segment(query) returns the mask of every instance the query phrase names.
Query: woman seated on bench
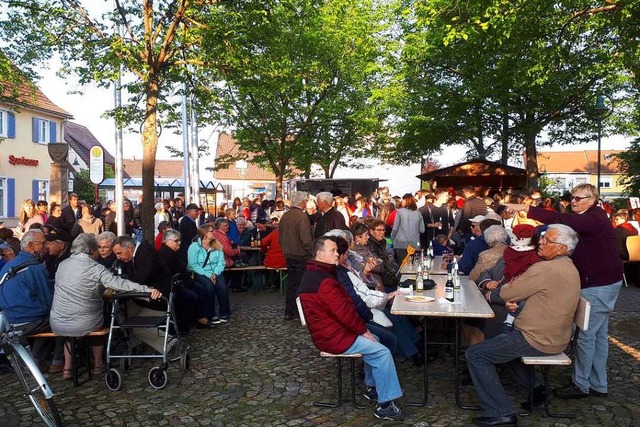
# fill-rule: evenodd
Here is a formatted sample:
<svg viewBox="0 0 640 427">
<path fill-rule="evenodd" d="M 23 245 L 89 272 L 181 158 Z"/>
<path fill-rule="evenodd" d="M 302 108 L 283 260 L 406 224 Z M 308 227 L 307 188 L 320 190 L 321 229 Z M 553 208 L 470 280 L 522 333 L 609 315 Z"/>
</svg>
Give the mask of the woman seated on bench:
<svg viewBox="0 0 640 427">
<path fill-rule="evenodd" d="M 52 331 L 59 336 L 70 337 L 83 337 L 98 329 L 103 328 L 103 295 L 106 288 L 125 291 L 150 292 L 153 299 L 158 299 L 162 295 L 158 290 L 118 277 L 96 261 L 98 254 L 98 246 L 96 238 L 93 234 L 82 233 L 72 242 L 71 257 L 61 263 L 56 274 L 55 287 L 52 306 L 50 314 L 50 323 Z M 89 342 L 93 349 L 94 359 L 93 374 L 98 375 L 103 372 L 103 365 L 102 354 L 104 346 L 104 337 L 96 337 Z M 72 379 L 72 356 L 67 345 L 65 345 L 65 359 L 63 379 Z"/>
</svg>

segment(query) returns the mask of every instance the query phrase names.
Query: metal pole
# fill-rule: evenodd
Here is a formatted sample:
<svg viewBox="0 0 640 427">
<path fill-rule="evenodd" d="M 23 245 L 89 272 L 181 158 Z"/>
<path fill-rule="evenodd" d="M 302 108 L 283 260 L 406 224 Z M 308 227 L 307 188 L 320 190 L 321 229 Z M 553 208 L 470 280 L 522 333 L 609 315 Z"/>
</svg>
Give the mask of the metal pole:
<svg viewBox="0 0 640 427">
<path fill-rule="evenodd" d="M 187 204 L 192 203 L 191 190 L 191 183 L 189 154 L 189 137 L 188 133 L 189 129 L 188 122 L 187 99 L 186 94 L 186 84 L 182 83 L 182 88 L 183 92 L 182 97 L 182 119 L 183 141 L 183 158 L 184 162 L 183 169 L 183 179 L 185 200 Z"/>
<path fill-rule="evenodd" d="M 124 205 L 124 195 L 123 188 L 124 184 L 123 149 L 123 134 L 122 129 L 116 120 L 115 145 L 115 194 L 116 212 L 117 232 L 118 236 L 123 236 L 125 232 Z M 122 66 L 119 66 L 118 75 L 114 89 L 115 106 L 118 110 L 122 105 L 122 98 L 121 94 L 122 90 Z M 122 28 L 118 23 L 117 28 L 119 36 L 122 37 Z"/>
<path fill-rule="evenodd" d="M 199 159 L 199 148 L 197 118 L 197 113 L 194 108 L 195 100 L 192 99 L 191 106 L 191 153 L 193 157 L 192 166 L 192 191 L 194 202 L 200 205 L 200 198 Z"/>
<path fill-rule="evenodd" d="M 601 148 L 602 126 L 602 118 L 598 118 L 598 133 L 597 154 L 598 158 L 597 159 L 597 182 L 596 187 L 600 192 L 601 172 Z"/>
</svg>

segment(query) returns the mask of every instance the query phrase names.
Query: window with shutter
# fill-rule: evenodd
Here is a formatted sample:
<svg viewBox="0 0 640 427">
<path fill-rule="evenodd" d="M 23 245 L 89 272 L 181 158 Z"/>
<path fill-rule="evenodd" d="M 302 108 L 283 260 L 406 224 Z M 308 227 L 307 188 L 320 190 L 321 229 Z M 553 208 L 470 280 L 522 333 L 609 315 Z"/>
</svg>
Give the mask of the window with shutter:
<svg viewBox="0 0 640 427">
<path fill-rule="evenodd" d="M 6 217 L 7 215 L 7 178 L 0 178 L 0 217 Z"/>
<path fill-rule="evenodd" d="M 56 131 L 55 124 L 48 120 L 35 117 L 33 119 L 33 142 L 44 144 L 52 143 L 52 131 L 54 134 L 54 141 L 55 139 L 55 133 Z"/>
<path fill-rule="evenodd" d="M 5 110 L 0 109 L 0 137 L 8 137 L 8 112 Z"/>
</svg>

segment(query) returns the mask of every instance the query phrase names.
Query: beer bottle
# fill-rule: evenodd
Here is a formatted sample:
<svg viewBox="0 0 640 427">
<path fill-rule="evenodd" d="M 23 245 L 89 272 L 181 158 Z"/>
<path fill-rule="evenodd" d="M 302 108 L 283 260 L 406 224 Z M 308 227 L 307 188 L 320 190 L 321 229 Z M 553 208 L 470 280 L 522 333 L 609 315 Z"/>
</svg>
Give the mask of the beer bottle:
<svg viewBox="0 0 640 427">
<path fill-rule="evenodd" d="M 451 302 L 454 302 L 454 285 L 451 272 L 450 271 L 447 275 L 447 280 L 445 286 L 445 299 L 446 299 Z"/>
</svg>

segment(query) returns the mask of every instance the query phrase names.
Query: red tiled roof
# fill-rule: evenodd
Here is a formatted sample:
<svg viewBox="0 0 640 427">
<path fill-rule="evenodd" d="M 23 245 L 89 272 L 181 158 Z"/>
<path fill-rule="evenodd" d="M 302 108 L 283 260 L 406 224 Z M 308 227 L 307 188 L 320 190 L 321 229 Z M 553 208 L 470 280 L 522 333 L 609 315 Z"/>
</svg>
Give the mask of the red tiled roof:
<svg viewBox="0 0 640 427">
<path fill-rule="evenodd" d="M 538 167 L 540 172 L 555 173 L 597 173 L 597 150 L 582 150 L 578 151 L 550 151 L 538 152 Z M 601 173 L 610 174 L 618 173 L 618 164 L 615 155 L 621 152 L 620 150 L 601 150 Z"/>
<path fill-rule="evenodd" d="M 182 178 L 184 161 L 180 160 L 157 160 L 155 162 L 154 178 Z M 142 159 L 138 160 L 123 160 L 124 170 L 130 177 L 142 177 Z"/>
<path fill-rule="evenodd" d="M 55 116 L 59 116 L 65 118 L 72 118 L 73 116 L 68 112 L 55 104 L 36 86 L 26 82 L 21 84 L 15 94 L 13 92 L 13 86 L 11 82 L 3 81 L 1 86 L 5 88 L 1 96 L 8 98 L 10 103 L 14 104 L 17 106 L 23 106 L 46 112 Z"/>
<path fill-rule="evenodd" d="M 248 169 L 243 179 L 254 181 L 276 181 L 276 176 L 271 170 L 262 168 L 251 162 L 254 156 L 252 153 L 247 153 L 247 157 Z M 235 139 L 230 135 L 225 133 L 221 133 L 218 139 L 217 150 L 217 157 L 225 154 L 236 155 L 241 152 Z M 215 172 L 215 179 L 222 180 L 235 179 L 239 180 L 243 178 L 239 170 L 235 168 L 235 162 L 228 166 L 228 168 L 220 169 Z"/>
</svg>

